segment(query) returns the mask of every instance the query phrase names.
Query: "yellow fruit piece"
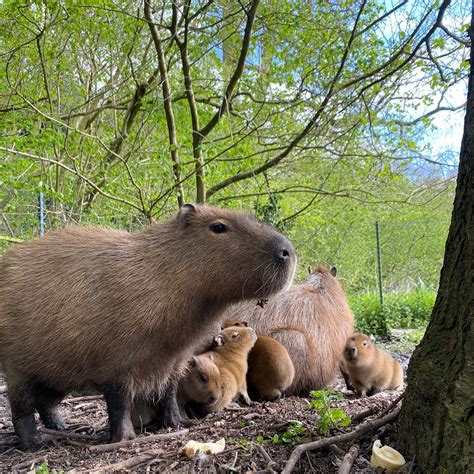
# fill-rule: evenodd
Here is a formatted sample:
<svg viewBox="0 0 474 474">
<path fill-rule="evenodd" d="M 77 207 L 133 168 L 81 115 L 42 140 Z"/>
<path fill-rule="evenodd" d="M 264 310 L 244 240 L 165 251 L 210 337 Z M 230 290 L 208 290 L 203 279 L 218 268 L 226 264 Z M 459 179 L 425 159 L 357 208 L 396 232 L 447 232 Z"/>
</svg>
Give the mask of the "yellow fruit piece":
<svg viewBox="0 0 474 474">
<path fill-rule="evenodd" d="M 206 443 L 199 442 L 192 440 L 188 441 L 188 443 L 184 446 L 183 450 L 185 454 L 188 458 L 192 458 L 198 451 L 207 454 L 215 454 L 224 451 L 225 447 L 225 439 L 223 438 L 213 443 L 212 442 Z"/>
<path fill-rule="evenodd" d="M 390 471 L 395 471 L 403 466 L 406 462 L 403 456 L 399 452 L 392 448 L 388 446 L 382 446 L 380 440 L 376 440 L 373 445 L 372 449 L 371 464 L 374 467 L 380 467 L 386 469 Z"/>
</svg>

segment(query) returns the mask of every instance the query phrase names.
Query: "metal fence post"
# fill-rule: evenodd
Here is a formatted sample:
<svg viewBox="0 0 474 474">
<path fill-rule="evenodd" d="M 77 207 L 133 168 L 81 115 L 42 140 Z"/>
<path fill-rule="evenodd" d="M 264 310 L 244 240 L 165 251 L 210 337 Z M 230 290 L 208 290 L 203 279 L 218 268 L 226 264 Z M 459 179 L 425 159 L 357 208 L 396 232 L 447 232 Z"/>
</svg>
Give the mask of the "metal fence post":
<svg viewBox="0 0 474 474">
<path fill-rule="evenodd" d="M 376 230 L 377 252 L 377 261 L 378 277 L 379 295 L 381 307 L 383 308 L 383 300 L 382 277 L 382 260 L 381 253 L 380 230 L 380 222 L 377 220 L 375 224 Z"/>
<path fill-rule="evenodd" d="M 44 236 L 44 193 L 40 191 L 39 198 L 39 212 L 38 216 L 39 218 L 40 232 L 40 236 Z"/>
</svg>

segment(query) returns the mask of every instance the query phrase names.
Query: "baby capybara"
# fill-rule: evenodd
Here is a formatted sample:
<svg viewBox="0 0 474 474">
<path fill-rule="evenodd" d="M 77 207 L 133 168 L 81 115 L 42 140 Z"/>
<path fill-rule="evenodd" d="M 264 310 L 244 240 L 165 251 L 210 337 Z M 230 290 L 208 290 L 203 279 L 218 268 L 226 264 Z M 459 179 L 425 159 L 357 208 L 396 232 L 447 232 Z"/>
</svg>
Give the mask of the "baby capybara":
<svg viewBox="0 0 474 474">
<path fill-rule="evenodd" d="M 188 411 L 192 413 L 191 408 L 197 404 L 207 404 L 211 405 L 217 402 L 221 395 L 222 391 L 219 370 L 215 364 L 213 354 L 209 352 L 205 354 L 193 356 L 189 362 L 185 374 L 180 378 L 177 391 L 177 398 L 178 404 L 181 414 L 186 415 Z M 133 404 L 131 415 L 133 425 L 136 429 L 149 424 L 160 419 L 161 413 L 155 409 L 154 403 L 149 400 L 138 400 Z"/>
<path fill-rule="evenodd" d="M 265 305 L 254 301 L 234 305 L 226 311 L 225 318 L 245 320 L 258 334 L 271 337 L 279 341 L 287 350 L 293 362 L 295 373 L 293 382 L 286 392 L 288 394 L 304 394 L 311 390 L 325 387 L 331 382 L 337 372 L 346 340 L 353 331 L 353 317 L 343 290 L 336 277 L 336 269 L 327 270 L 319 266 L 303 284 L 292 285 L 287 291 L 283 291 L 269 298 Z"/>
<path fill-rule="evenodd" d="M 394 358 L 384 351 L 376 347 L 374 339 L 362 333 L 357 333 L 349 337 L 344 348 L 345 367 L 351 385 L 359 396 L 371 395 L 386 390 L 401 390 L 403 387 L 403 370 L 400 364 Z"/>
<path fill-rule="evenodd" d="M 293 363 L 285 347 L 279 341 L 267 336 L 257 335 L 257 339 L 249 354 L 248 359 L 247 384 L 252 398 L 260 400 L 275 400 L 281 397 L 288 387 L 290 387 L 294 378 L 294 368 Z M 225 320 L 224 327 L 237 326 L 235 327 L 248 326 L 247 322 L 236 321 L 232 320 Z"/>
<path fill-rule="evenodd" d="M 214 348 L 206 354 L 210 352 L 213 356 L 214 361 L 219 370 L 222 389 L 221 395 L 215 403 L 206 405 L 203 410 L 207 413 L 221 411 L 230 403 L 241 396 L 246 404 L 250 404 L 250 399 L 247 390 L 246 375 L 248 367 L 247 361 L 249 352 L 255 343 L 257 337 L 255 332 L 252 328 L 246 327 L 230 327 L 222 330 L 220 334 L 215 338 L 216 344 Z"/>
<path fill-rule="evenodd" d="M 228 304 L 245 299 L 265 297 L 288 286 L 294 273 L 296 257 L 290 242 L 277 232 L 245 213 L 189 204 L 182 207 L 177 218 L 154 224 L 140 232 L 132 233 L 101 228 L 68 228 L 11 248 L 0 262 L 0 361 L 5 372 L 14 427 L 24 448 L 40 442 L 34 419 L 34 411 L 38 411 L 45 427 L 59 429 L 64 426 L 55 406 L 70 391 L 93 387 L 104 393 L 107 404 L 112 442 L 135 437 L 130 417 L 130 405 L 135 395 L 146 398 L 148 393 L 160 393 L 165 425 L 175 426 L 180 420 L 176 399 L 177 374 L 185 367 L 195 347 L 208 338 Z"/>
</svg>

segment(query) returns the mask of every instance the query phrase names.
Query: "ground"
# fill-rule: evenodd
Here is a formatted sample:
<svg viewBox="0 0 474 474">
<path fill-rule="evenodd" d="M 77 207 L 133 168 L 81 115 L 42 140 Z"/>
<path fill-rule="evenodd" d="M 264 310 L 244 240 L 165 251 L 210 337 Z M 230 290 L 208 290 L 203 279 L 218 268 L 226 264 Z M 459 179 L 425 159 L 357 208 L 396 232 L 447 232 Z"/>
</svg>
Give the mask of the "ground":
<svg viewBox="0 0 474 474">
<path fill-rule="evenodd" d="M 136 444 L 111 451 L 92 451 L 90 446 L 107 443 L 108 434 L 105 404 L 101 397 L 70 397 L 61 404 L 61 411 L 68 425 L 68 433 L 75 433 L 75 438 L 65 438 L 52 435 L 45 435 L 50 440 L 43 449 L 31 453 L 19 451 L 12 427 L 4 380 L 0 376 L 0 472 L 47 472 L 46 465 L 50 472 L 76 472 L 125 471 L 125 465 L 115 466 L 130 459 L 130 472 L 242 472 L 270 472 L 282 470 L 296 445 L 322 438 L 314 424 L 318 417 L 318 410 L 309 406 L 309 398 L 289 397 L 274 402 L 256 403 L 248 407 L 234 405 L 220 413 L 210 415 L 202 420 L 195 420 L 181 435 L 158 441 Z M 344 395 L 344 399 L 333 405 L 341 408 L 351 417 L 373 407 L 374 414 L 359 421 L 353 421 L 349 427 L 332 429 L 329 436 L 351 431 L 359 424 L 375 418 L 398 397 L 399 392 L 387 392 L 361 399 L 346 389 L 342 379 L 338 378 L 332 386 Z M 341 460 L 354 442 L 350 442 L 331 449 L 306 452 L 299 460 L 294 472 L 336 473 Z M 370 451 L 373 441 L 378 438 L 384 443 L 396 448 L 396 423 L 385 425 L 356 442 L 361 450 L 350 472 L 378 472 L 370 467 Z M 199 441 L 215 441 L 225 438 L 226 448 L 222 453 L 210 456 L 200 455 L 188 460 L 182 452 L 183 446 L 191 439 Z M 383 344 L 397 357 L 406 371 L 413 344 L 393 342 Z M 139 436 L 140 440 L 150 434 L 167 433 L 174 430 L 147 429 Z M 296 426 L 291 420 L 298 420 Z"/>
</svg>

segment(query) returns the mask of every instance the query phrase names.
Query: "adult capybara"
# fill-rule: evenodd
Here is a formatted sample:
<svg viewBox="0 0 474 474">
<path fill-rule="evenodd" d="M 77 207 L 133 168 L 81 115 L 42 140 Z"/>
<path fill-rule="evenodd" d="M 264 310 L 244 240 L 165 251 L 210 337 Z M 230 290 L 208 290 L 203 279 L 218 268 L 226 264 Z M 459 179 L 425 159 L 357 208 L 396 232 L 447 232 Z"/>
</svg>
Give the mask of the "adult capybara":
<svg viewBox="0 0 474 474">
<path fill-rule="evenodd" d="M 329 270 L 319 266 L 303 284 L 292 285 L 287 291 L 283 291 L 269 298 L 266 304 L 258 304 L 254 301 L 234 305 L 225 312 L 225 318 L 243 320 L 256 330 L 257 334 L 272 337 L 285 346 L 293 362 L 295 373 L 293 382 L 286 392 L 288 394 L 302 394 L 328 385 L 336 374 L 346 340 L 353 331 L 353 317 L 341 285 L 335 277 L 336 269 Z"/>
<path fill-rule="evenodd" d="M 14 426 L 24 448 L 40 441 L 34 419 L 34 410 L 38 411 L 46 427 L 58 429 L 64 426 L 55 406 L 70 391 L 93 387 L 103 390 L 107 404 L 112 442 L 135 437 L 130 417 L 130 405 L 135 394 L 144 397 L 148 392 L 161 394 L 166 425 L 176 425 L 180 419 L 176 400 L 177 372 L 185 366 L 195 347 L 210 336 L 228 304 L 250 298 L 266 297 L 288 285 L 294 273 L 296 258 L 290 242 L 283 236 L 244 213 L 203 206 L 184 205 L 176 218 L 152 225 L 141 232 L 131 233 L 101 228 L 67 228 L 10 249 L 0 263 L 0 360 L 6 376 Z"/>
<path fill-rule="evenodd" d="M 356 393 L 361 396 L 371 395 L 386 390 L 401 390 L 403 387 L 403 370 L 400 364 L 394 358 L 384 351 L 375 347 L 375 341 L 373 338 L 361 333 L 357 333 L 349 337 L 346 343 L 344 350 L 345 366 L 350 383 Z"/>
</svg>

